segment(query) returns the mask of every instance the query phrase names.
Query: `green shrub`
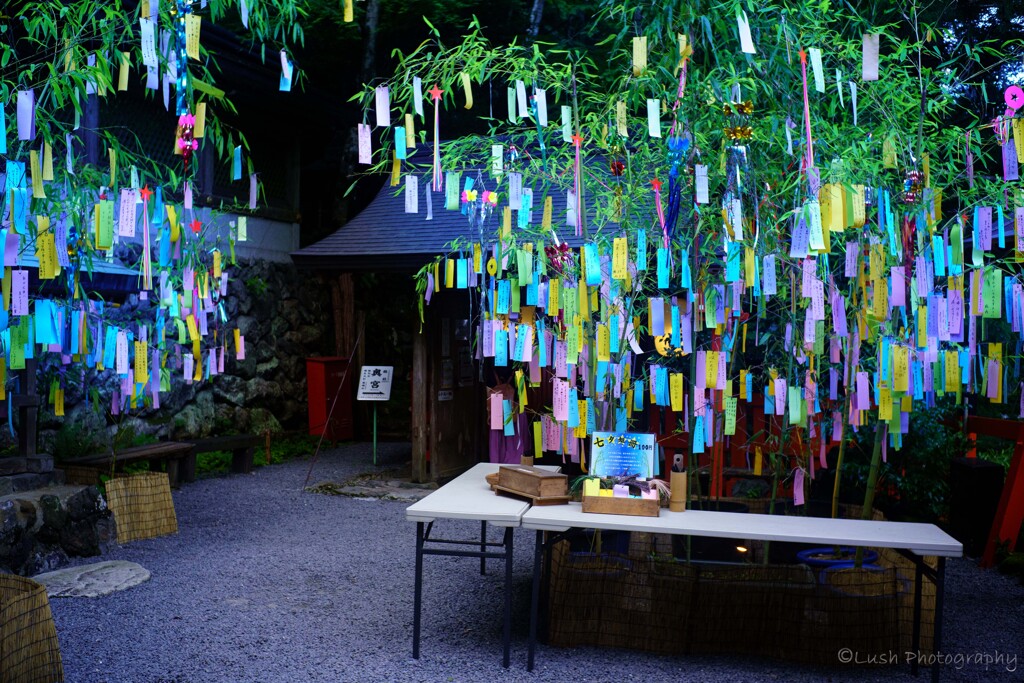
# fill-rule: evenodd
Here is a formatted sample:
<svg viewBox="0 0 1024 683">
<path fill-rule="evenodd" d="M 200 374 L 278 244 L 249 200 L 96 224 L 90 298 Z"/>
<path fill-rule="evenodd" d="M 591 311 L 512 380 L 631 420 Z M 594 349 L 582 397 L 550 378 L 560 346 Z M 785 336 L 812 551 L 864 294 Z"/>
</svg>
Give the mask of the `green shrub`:
<svg viewBox="0 0 1024 683">
<path fill-rule="evenodd" d="M 104 451 L 109 447 L 104 434 L 102 436 L 78 423 L 63 422 L 55 435 L 53 445 L 53 457 L 59 461 L 92 455 Z"/>
</svg>

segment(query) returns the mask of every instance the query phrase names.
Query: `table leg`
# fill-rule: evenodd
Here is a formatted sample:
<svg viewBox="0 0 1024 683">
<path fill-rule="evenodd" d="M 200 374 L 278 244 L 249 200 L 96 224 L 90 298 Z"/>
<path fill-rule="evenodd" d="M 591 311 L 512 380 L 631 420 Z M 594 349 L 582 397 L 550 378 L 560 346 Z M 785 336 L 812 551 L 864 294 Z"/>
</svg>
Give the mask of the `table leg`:
<svg viewBox="0 0 1024 683">
<path fill-rule="evenodd" d="M 486 552 L 486 539 L 487 523 L 481 520 L 480 552 L 482 553 Z M 486 558 L 481 555 L 480 562 L 480 574 L 485 576 L 486 566 Z"/>
<path fill-rule="evenodd" d="M 933 652 L 937 654 L 941 649 L 941 645 L 944 592 L 944 578 L 946 559 L 945 557 L 938 557 L 938 562 L 936 574 L 936 591 L 934 623 Z M 940 666 L 937 657 L 932 666 L 932 683 L 938 683 L 940 670 Z"/>
<path fill-rule="evenodd" d="M 424 542 L 424 522 L 417 522 L 417 533 L 415 567 L 414 611 L 413 636 L 413 658 L 418 660 L 420 645 L 421 617 L 422 587 L 423 548 Z"/>
<path fill-rule="evenodd" d="M 503 668 L 510 668 L 510 650 L 512 607 L 512 579 L 513 557 L 513 531 L 512 527 L 506 527 L 504 540 L 505 550 L 505 599 L 503 635 L 504 643 Z"/>
<path fill-rule="evenodd" d="M 911 662 L 911 671 L 912 675 L 918 675 L 918 658 L 917 654 L 920 650 L 921 616 L 922 600 L 922 592 L 923 558 L 914 556 L 915 570 L 914 596 L 913 609 L 912 638 L 912 650 L 915 654 Z"/>
<path fill-rule="evenodd" d="M 541 576 L 541 566 L 544 547 L 543 531 L 538 530 L 536 534 L 531 604 L 527 670 L 532 672 L 534 667 L 537 632 L 537 626 Z"/>
</svg>

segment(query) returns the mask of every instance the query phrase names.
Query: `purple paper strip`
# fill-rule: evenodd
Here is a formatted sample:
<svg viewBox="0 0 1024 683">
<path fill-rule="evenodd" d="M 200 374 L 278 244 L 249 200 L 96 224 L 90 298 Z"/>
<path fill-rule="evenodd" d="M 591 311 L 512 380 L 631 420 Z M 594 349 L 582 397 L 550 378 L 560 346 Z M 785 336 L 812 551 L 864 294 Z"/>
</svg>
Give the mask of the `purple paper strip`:
<svg viewBox="0 0 1024 683">
<path fill-rule="evenodd" d="M 17 101 L 17 114 L 18 136 L 18 140 L 32 140 L 36 137 L 35 124 L 35 98 L 33 89 L 23 91 L 19 91 Z"/>
<path fill-rule="evenodd" d="M 1014 138 L 1013 140 L 1012 136 L 1002 148 L 1003 158 L 1004 181 L 1013 181 L 1018 180 L 1018 164 Z"/>
</svg>

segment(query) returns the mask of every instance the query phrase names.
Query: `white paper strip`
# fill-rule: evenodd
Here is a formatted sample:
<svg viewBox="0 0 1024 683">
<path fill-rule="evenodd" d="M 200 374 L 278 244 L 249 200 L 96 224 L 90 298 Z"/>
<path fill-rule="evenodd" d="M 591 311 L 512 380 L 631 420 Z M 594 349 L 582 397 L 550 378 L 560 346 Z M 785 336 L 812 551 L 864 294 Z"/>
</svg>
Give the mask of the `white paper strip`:
<svg viewBox="0 0 1024 683">
<path fill-rule="evenodd" d="M 361 164 L 372 164 L 372 152 L 370 130 L 369 124 L 357 124 L 358 136 L 358 162 Z"/>
<path fill-rule="evenodd" d="M 708 168 L 706 165 L 696 164 L 695 169 L 696 201 L 700 204 L 705 204 L 709 203 Z"/>
<path fill-rule="evenodd" d="M 660 109 L 660 99 L 647 99 L 647 105 L 648 127 L 650 136 L 656 138 L 661 138 Z"/>
<path fill-rule="evenodd" d="M 849 83 L 851 94 L 851 104 L 853 112 L 853 126 L 859 125 L 858 124 L 857 89 L 854 81 L 849 81 Z"/>
<path fill-rule="evenodd" d="M 413 101 L 415 113 L 421 117 L 424 117 L 423 106 L 423 101 L 422 82 L 420 78 L 413 76 Z"/>
<path fill-rule="evenodd" d="M 388 86 L 379 86 L 375 89 L 376 111 L 376 125 L 380 127 L 386 127 L 390 126 L 390 98 Z"/>
<path fill-rule="evenodd" d="M 879 58 L 880 34 L 864 34 L 862 48 L 862 80 L 867 81 L 877 81 L 879 76 Z"/>
<path fill-rule="evenodd" d="M 748 20 L 745 12 L 741 11 L 737 14 L 738 27 L 741 46 L 741 52 L 749 54 L 756 54 L 756 50 L 753 44 Z"/>
<path fill-rule="evenodd" d="M 529 110 L 526 93 L 525 84 L 523 80 L 517 80 L 515 83 L 518 108 L 518 114 L 520 118 L 525 118 L 529 116 Z"/>
<path fill-rule="evenodd" d="M 825 92 L 825 86 L 822 62 L 821 53 L 820 49 L 811 47 L 808 51 L 811 59 L 811 63 L 816 91 L 823 93 Z"/>
<path fill-rule="evenodd" d="M 146 18 L 140 18 L 141 47 L 143 62 L 149 69 L 156 70 L 159 64 L 156 50 L 155 35 L 155 26 L 154 22 Z"/>
<path fill-rule="evenodd" d="M 546 127 L 548 124 L 548 116 L 546 96 L 546 91 L 543 89 L 535 89 L 535 95 L 537 106 L 537 112 L 538 124 L 542 127 Z"/>
<path fill-rule="evenodd" d="M 418 176 L 410 173 L 404 177 L 406 181 L 404 194 L 405 200 L 405 213 L 419 213 L 418 184 Z"/>
</svg>

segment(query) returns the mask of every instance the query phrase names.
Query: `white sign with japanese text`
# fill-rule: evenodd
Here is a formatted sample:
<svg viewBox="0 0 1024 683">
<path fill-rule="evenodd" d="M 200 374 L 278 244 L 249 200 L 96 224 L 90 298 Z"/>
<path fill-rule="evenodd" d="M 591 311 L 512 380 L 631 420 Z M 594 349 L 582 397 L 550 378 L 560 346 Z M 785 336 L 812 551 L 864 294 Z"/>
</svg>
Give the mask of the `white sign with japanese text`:
<svg viewBox="0 0 1024 683">
<path fill-rule="evenodd" d="M 357 401 L 387 401 L 390 397 L 393 375 L 393 366 L 363 366 L 357 394 Z"/>
</svg>

